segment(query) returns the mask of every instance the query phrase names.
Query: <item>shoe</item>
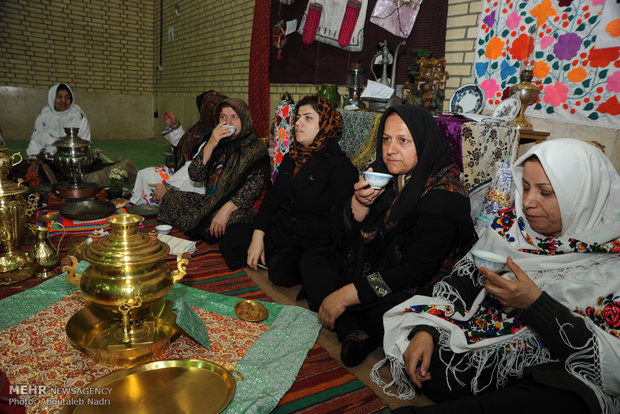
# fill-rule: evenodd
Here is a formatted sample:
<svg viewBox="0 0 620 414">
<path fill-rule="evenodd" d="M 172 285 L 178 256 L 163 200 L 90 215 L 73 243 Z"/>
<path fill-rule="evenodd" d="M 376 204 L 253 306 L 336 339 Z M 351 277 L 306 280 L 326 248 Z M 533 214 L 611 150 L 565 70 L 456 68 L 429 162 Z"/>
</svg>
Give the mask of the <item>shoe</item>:
<svg viewBox="0 0 620 414">
<path fill-rule="evenodd" d="M 367 357 L 377 346 L 374 340 L 371 338 L 364 332 L 360 330 L 356 330 L 346 335 L 343 341 L 341 349 L 341 359 L 344 365 L 348 367 L 353 367 L 362 363 Z"/>
</svg>

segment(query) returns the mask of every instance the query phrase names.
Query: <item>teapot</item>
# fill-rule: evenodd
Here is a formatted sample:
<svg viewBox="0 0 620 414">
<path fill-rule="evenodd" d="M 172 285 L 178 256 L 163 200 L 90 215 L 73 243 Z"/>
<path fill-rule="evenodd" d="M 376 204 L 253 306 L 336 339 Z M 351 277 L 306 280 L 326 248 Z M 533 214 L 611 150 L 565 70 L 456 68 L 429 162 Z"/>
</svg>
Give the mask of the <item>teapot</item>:
<svg viewBox="0 0 620 414">
<path fill-rule="evenodd" d="M 59 260 L 59 251 L 60 245 L 66 231 L 65 227 L 61 223 L 57 223 L 63 228 L 63 233 L 58 242 L 58 246 L 57 247 L 53 245 L 49 237 L 49 227 L 37 226 L 30 224 L 28 226 L 35 238 L 29 251 L 29 256 L 37 265 L 35 272 L 36 277 L 43 278 L 45 279 L 54 276 L 53 268 Z"/>
</svg>

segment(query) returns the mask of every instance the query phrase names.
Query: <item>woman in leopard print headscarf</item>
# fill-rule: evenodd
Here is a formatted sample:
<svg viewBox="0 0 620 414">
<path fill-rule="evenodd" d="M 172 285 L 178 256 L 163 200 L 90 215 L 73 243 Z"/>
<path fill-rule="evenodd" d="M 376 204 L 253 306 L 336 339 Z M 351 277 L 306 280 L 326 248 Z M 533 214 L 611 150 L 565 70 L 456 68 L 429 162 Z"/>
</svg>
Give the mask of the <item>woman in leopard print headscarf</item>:
<svg viewBox="0 0 620 414">
<path fill-rule="evenodd" d="M 296 104 L 294 139 L 291 143 L 289 153 L 285 155 L 279 168 L 276 180 L 264 199 L 257 215 L 254 227 L 235 225 L 228 230 L 238 232 L 234 242 L 232 237 L 227 238 L 226 243 L 220 243 L 220 249 L 230 268 L 235 269 L 246 265 L 255 269 L 260 264 L 268 266 L 270 279 L 277 285 L 292 286 L 300 283 L 300 260 L 307 251 L 314 248 L 327 246 L 330 235 L 329 215 L 332 208 L 353 195 L 353 185 L 357 180 L 358 172 L 338 144 L 342 131 L 343 123 L 341 114 L 325 99 L 314 95 L 305 97 Z"/>
</svg>

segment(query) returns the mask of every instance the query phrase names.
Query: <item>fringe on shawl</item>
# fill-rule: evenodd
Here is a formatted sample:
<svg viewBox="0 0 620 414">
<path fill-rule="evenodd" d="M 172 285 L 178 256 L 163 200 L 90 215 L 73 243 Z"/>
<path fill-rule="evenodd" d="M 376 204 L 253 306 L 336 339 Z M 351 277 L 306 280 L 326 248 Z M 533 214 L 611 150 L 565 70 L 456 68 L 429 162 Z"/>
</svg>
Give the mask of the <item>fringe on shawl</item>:
<svg viewBox="0 0 620 414">
<path fill-rule="evenodd" d="M 406 373 L 404 363 L 396 358 L 386 355 L 384 358 L 376 363 L 371 370 L 369 375 L 371 380 L 381 387 L 385 395 L 396 397 L 402 400 L 412 400 L 416 395 L 414 386 L 410 381 Z M 386 384 L 381 377 L 378 370 L 389 362 L 392 381 Z M 395 394 L 388 390 L 395 385 L 397 386 L 397 393 Z"/>
<path fill-rule="evenodd" d="M 466 382 L 459 378 L 460 374 L 473 369 L 475 374 L 471 384 L 471 390 L 474 395 L 495 384 L 497 390 L 505 386 L 509 378 L 521 377 L 524 369 L 530 366 L 556 361 L 548 349 L 539 347 L 539 342 L 536 336 L 525 327 L 505 341 L 496 343 L 491 347 L 457 354 L 450 349 L 448 344 L 449 334 L 443 330 L 439 339 L 439 357 L 445 367 L 448 389 L 452 389 L 451 381 L 461 386 L 466 386 Z M 370 377 L 383 391 L 387 395 L 396 397 L 400 399 L 412 399 L 415 395 L 415 390 L 405 371 L 405 366 L 401 358 L 387 356 L 373 367 L 370 373 Z M 382 380 L 378 371 L 387 362 L 389 362 L 392 381 L 387 384 Z M 481 374 L 486 369 L 492 369 L 488 384 L 479 384 Z M 387 390 L 393 386 L 397 387 L 396 394 Z"/>
<path fill-rule="evenodd" d="M 564 325 L 562 325 L 556 320 L 562 340 L 569 347 L 575 350 L 566 360 L 564 366 L 567 371 L 580 380 L 594 392 L 603 413 L 616 413 L 620 412 L 620 403 L 617 398 L 612 397 L 603 391 L 603 383 L 601 370 L 600 349 L 600 344 L 595 332 L 593 329 L 599 329 L 591 322 L 585 318 L 587 328 L 591 330 L 593 334 L 589 340 L 581 347 L 574 346 L 569 340 L 564 331 Z"/>
</svg>

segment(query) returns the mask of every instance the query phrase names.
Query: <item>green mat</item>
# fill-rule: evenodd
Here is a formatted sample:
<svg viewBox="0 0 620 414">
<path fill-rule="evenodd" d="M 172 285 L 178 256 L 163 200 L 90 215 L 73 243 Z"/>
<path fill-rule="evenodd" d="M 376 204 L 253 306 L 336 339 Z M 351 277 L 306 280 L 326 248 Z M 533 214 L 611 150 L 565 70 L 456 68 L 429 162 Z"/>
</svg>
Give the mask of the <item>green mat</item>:
<svg viewBox="0 0 620 414">
<path fill-rule="evenodd" d="M 164 157 L 163 153 L 169 151 L 170 144 L 161 140 L 151 139 L 145 140 L 100 140 L 93 143 L 92 148 L 98 148 L 102 149 L 105 156 L 111 160 L 115 160 L 119 157 L 131 159 L 139 170 L 140 169 L 155 165 L 161 165 L 164 161 Z M 19 151 L 25 158 L 28 141 L 6 140 L 7 148 L 10 154 Z"/>
</svg>

